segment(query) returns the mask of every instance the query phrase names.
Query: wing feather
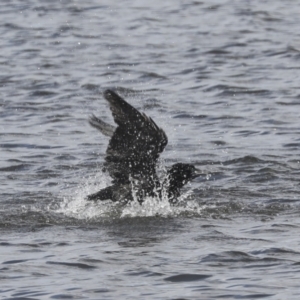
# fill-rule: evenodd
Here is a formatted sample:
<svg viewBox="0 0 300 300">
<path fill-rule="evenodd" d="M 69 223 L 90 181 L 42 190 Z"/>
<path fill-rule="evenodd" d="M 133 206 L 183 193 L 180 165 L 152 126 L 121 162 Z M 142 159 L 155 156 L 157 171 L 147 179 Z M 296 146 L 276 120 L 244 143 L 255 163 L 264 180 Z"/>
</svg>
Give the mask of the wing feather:
<svg viewBox="0 0 300 300">
<path fill-rule="evenodd" d="M 159 156 L 167 144 L 168 140 L 164 131 L 149 117 L 143 113 L 141 113 L 122 98 L 118 94 L 111 90 L 106 90 L 103 95 L 109 104 L 115 123 L 118 125 L 111 138 L 106 153 L 106 161 L 104 165 L 111 177 L 118 181 L 128 181 L 130 177 L 137 178 L 147 178 L 155 175 L 155 167 Z"/>
<path fill-rule="evenodd" d="M 115 130 L 115 127 L 105 122 L 98 118 L 94 115 L 91 115 L 89 119 L 89 124 L 93 127 L 99 130 L 102 134 L 107 136 L 112 137 Z"/>
</svg>

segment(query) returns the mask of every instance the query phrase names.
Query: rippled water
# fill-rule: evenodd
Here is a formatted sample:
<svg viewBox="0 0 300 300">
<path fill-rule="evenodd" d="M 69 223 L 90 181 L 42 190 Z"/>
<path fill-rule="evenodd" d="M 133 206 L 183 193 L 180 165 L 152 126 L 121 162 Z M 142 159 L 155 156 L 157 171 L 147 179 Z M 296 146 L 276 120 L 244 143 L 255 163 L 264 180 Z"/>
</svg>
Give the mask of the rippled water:
<svg viewBox="0 0 300 300">
<path fill-rule="evenodd" d="M 0 182 L 0 298 L 6 299 L 299 299 L 300 259 L 299 217 L 300 165 L 299 149 L 300 61 L 299 4 L 293 0 L 239 1 L 218 0 L 210 1 L 75 1 L 2 0 L 0 6 L 0 145 L 1 149 Z M 161 169 L 177 161 L 192 162 L 204 173 L 185 189 L 179 207 L 171 207 L 167 202 L 149 198 L 142 206 L 135 203 L 122 206 L 108 202 L 95 204 L 85 202 L 85 196 L 109 184 L 110 178 L 100 171 L 108 141 L 87 123 L 88 116 L 93 113 L 111 123 L 111 115 L 101 91 L 112 86 L 133 105 L 152 117 L 167 133 L 169 142 L 160 162 Z"/>
</svg>

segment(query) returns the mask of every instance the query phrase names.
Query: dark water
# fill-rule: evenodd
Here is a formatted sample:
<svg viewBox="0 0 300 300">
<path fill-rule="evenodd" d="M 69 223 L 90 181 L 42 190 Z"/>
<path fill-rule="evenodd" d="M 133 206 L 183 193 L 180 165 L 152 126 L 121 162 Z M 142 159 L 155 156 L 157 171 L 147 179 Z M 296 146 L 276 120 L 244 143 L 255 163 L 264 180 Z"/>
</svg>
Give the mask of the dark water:
<svg viewBox="0 0 300 300">
<path fill-rule="evenodd" d="M 299 215 L 300 169 L 300 42 L 299 19 L 300 3 L 291 0 L 211 1 L 72 1 L 2 0 L 0 6 L 0 142 L 1 152 L 0 175 L 0 299 L 299 299 L 300 259 Z M 109 183 L 109 177 L 100 172 L 108 140 L 88 125 L 87 118 L 92 112 L 110 123 L 112 119 L 101 93 L 107 87 L 115 87 L 129 102 L 149 115 L 166 131 L 170 141 L 160 163 L 161 169 L 177 161 L 194 163 L 204 174 L 185 189 L 179 207 L 170 207 L 167 202 L 149 198 L 142 206 L 134 203 L 123 207 L 109 203 L 92 204 L 85 201 L 84 197 Z"/>
</svg>

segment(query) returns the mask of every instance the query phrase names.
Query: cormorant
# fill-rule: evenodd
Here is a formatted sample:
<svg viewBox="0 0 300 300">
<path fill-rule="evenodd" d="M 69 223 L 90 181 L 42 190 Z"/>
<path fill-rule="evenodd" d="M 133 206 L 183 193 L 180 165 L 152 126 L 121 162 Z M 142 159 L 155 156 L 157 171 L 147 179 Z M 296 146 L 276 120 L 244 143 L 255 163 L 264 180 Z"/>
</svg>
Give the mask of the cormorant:
<svg viewBox="0 0 300 300">
<path fill-rule="evenodd" d="M 126 202 L 133 200 L 135 196 L 138 201 L 142 203 L 146 196 L 157 196 L 161 198 L 164 192 L 170 203 L 175 203 L 180 194 L 180 190 L 186 183 L 200 175 L 192 164 L 178 163 L 175 164 L 168 170 L 166 178 L 163 182 L 160 182 L 156 173 L 156 165 L 160 154 L 164 149 L 168 141 L 166 134 L 151 118 L 140 112 L 128 103 L 116 93 L 111 90 L 106 90 L 103 95 L 108 102 L 117 128 L 102 121 L 94 115 L 90 116 L 89 123 L 103 134 L 111 138 L 107 149 L 103 171 L 107 171 L 112 178 L 112 185 L 105 188 L 93 194 L 87 196 L 87 200 L 108 200 Z"/>
</svg>

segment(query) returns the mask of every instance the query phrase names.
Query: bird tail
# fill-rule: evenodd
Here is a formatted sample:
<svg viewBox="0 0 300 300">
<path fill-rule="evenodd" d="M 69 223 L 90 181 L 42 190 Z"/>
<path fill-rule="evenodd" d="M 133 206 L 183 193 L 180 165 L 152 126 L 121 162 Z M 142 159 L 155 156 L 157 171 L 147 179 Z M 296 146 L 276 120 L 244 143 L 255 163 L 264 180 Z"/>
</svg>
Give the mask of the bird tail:
<svg viewBox="0 0 300 300">
<path fill-rule="evenodd" d="M 97 201 L 100 200 L 113 200 L 113 196 L 114 186 L 109 186 L 93 194 L 91 194 L 87 196 L 87 200 Z"/>
</svg>

